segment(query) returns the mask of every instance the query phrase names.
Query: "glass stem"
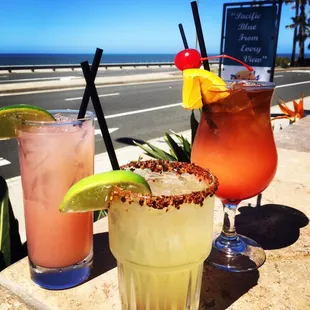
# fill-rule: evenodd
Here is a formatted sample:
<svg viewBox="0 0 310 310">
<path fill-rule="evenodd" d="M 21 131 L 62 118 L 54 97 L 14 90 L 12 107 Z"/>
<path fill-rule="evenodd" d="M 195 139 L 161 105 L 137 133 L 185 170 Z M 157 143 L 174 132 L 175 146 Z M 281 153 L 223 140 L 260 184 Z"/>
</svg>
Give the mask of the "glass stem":
<svg viewBox="0 0 310 310">
<path fill-rule="evenodd" d="M 226 239 L 229 240 L 233 240 L 237 238 L 237 236 L 235 226 L 235 218 L 237 206 L 239 204 L 233 203 L 223 203 L 224 214 L 224 218 L 222 230 L 221 237 Z"/>
<path fill-rule="evenodd" d="M 224 214 L 224 218 L 222 231 L 218 238 L 214 242 L 214 247 L 219 250 L 224 252 L 228 255 L 237 255 L 246 251 L 246 245 L 236 232 L 235 223 L 235 216 L 237 207 L 239 202 L 223 202 Z"/>
</svg>

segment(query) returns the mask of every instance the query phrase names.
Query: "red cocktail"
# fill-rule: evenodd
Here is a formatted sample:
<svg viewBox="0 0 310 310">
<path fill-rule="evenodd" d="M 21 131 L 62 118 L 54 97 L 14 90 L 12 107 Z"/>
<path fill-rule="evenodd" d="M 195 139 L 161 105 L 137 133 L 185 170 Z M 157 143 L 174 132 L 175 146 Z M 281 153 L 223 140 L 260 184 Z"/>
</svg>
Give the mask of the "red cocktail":
<svg viewBox="0 0 310 310">
<path fill-rule="evenodd" d="M 175 63 L 178 68 L 183 71 L 183 107 L 187 109 L 201 109 L 201 118 L 192 148 L 191 161 L 200 166 L 208 169 L 218 177 L 219 186 L 216 196 L 220 198 L 224 207 L 224 220 L 222 232 L 214 241 L 211 253 L 207 260 L 212 264 L 223 269 L 236 272 L 252 270 L 257 268 L 265 262 L 265 254 L 262 248 L 254 241 L 244 236 L 238 235 L 235 230 L 235 212 L 240 201 L 258 195 L 269 185 L 275 174 L 277 165 L 277 153 L 271 125 L 270 112 L 270 104 L 275 85 L 271 83 L 251 81 L 233 81 L 226 82 L 211 72 L 200 69 L 201 61 L 199 52 L 191 49 L 187 49 L 178 53 L 175 58 Z M 239 60 L 227 55 L 222 55 L 213 57 L 221 57 L 230 58 L 244 65 L 250 71 L 254 70 Z"/>
<path fill-rule="evenodd" d="M 251 82 L 251 86 L 242 86 L 233 88 L 231 82 L 222 92 L 228 92 L 228 96 L 223 99 L 204 106 L 202 110 L 200 121 L 192 151 L 192 161 L 201 166 L 210 169 L 219 179 L 220 183 L 217 195 L 222 201 L 240 201 L 257 195 L 267 187 L 275 174 L 277 162 L 277 155 L 270 119 L 270 103 L 273 92 L 273 84 L 267 83 L 255 83 Z"/>
<path fill-rule="evenodd" d="M 220 98 L 212 102 L 207 103 L 203 106 L 199 125 L 193 146 L 191 160 L 202 167 L 207 168 L 219 178 L 219 187 L 216 195 L 223 201 L 225 215 L 222 233 L 214 242 L 213 251 L 207 260 L 220 268 L 232 271 L 244 271 L 254 269 L 263 264 L 265 260 L 265 255 L 263 250 L 257 243 L 250 239 L 236 234 L 234 222 L 235 211 L 240 201 L 258 195 L 269 185 L 275 174 L 277 165 L 277 154 L 270 119 L 270 104 L 274 88 L 274 83 L 254 82 L 232 82 L 228 82 L 227 86 L 213 87 L 208 88 L 208 97 L 213 98 Z M 250 258 L 245 261 L 244 256 Z"/>
</svg>

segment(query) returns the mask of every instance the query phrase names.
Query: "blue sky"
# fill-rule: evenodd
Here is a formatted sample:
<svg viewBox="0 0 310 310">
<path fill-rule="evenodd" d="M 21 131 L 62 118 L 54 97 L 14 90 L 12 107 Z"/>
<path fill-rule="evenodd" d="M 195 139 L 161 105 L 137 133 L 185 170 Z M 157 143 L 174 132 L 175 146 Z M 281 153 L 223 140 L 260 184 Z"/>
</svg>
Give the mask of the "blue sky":
<svg viewBox="0 0 310 310">
<path fill-rule="evenodd" d="M 181 38 L 179 33 L 178 24 L 182 23 L 190 46 L 195 47 L 195 29 L 191 9 L 190 0 L 1 0 L 0 10 L 1 14 L 0 23 L 1 34 L 0 45 L 0 53 L 93 53 L 96 47 L 104 48 L 105 53 L 175 53 L 183 48 Z M 199 10 L 208 53 L 219 53 L 223 3 L 241 2 L 239 0 L 198 0 Z M 283 6 L 278 45 L 278 52 L 291 52 L 292 46 L 293 31 L 285 29 L 285 25 L 290 24 L 290 18 L 294 13 L 287 4 Z"/>
</svg>

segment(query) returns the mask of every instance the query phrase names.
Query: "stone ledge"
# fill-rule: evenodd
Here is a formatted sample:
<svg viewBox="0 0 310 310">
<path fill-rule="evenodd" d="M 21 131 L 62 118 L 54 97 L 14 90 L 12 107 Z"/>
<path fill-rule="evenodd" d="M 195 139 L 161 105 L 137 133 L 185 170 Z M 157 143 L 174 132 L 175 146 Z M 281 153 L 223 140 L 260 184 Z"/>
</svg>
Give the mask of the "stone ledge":
<svg viewBox="0 0 310 310">
<path fill-rule="evenodd" d="M 310 125 L 310 114 L 308 116 L 300 120 L 280 131 L 275 134 L 276 143 L 278 148 L 288 149 L 303 152 L 310 152 L 310 131 L 309 133 Z"/>
<path fill-rule="evenodd" d="M 23 300 L 16 295 L 0 284 L 0 309 L 11 310 L 30 310 L 31 308 L 24 303 Z"/>
<path fill-rule="evenodd" d="M 277 174 L 270 186 L 263 192 L 262 196 L 243 201 L 236 219 L 237 225 L 237 230 L 259 241 L 266 248 L 267 259 L 265 264 L 257 271 L 239 274 L 228 273 L 205 265 L 201 300 L 201 309 L 214 309 L 248 310 L 251 303 L 251 309 L 290 309 L 299 310 L 310 309 L 310 228 L 309 224 L 310 210 L 310 194 L 309 190 L 310 180 L 310 159 L 310 153 L 297 152 L 292 150 L 278 149 L 279 163 Z M 24 296 L 30 296 L 38 304 L 44 304 L 45 309 L 68 310 L 74 309 L 79 310 L 122 309 L 119 301 L 116 263 L 109 249 L 107 218 L 95 223 L 94 248 L 95 256 L 94 269 L 91 279 L 79 286 L 65 291 L 47 291 L 33 284 L 29 277 L 28 263 L 26 258 L 9 267 L 0 273 L 0 283 L 14 293 L 13 300 L 21 300 L 32 309 L 42 309 L 42 307 L 36 307 L 34 302 L 30 306 Z M 217 233 L 221 229 L 222 219 L 222 207 L 217 199 L 214 222 Z"/>
</svg>

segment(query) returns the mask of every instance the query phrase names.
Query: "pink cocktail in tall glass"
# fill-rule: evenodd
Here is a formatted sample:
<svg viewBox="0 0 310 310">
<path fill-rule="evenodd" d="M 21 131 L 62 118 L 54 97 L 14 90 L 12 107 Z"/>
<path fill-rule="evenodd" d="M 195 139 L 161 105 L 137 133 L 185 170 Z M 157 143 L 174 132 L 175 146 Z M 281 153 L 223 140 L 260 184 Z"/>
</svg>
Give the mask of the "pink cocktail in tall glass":
<svg viewBox="0 0 310 310">
<path fill-rule="evenodd" d="M 76 120 L 78 111 L 60 110 L 58 111 L 50 111 L 56 118 L 57 122 L 42 122 L 24 121 L 18 131 L 19 156 L 24 200 L 24 207 L 28 252 L 31 276 L 34 282 L 43 287 L 50 289 L 60 289 L 74 286 L 84 281 L 89 276 L 92 263 L 93 216 L 91 212 L 76 214 L 59 213 L 58 208 L 65 194 L 72 185 L 81 179 L 92 174 L 94 170 L 94 137 L 93 114 L 88 111 L 84 120 Z"/>
</svg>

